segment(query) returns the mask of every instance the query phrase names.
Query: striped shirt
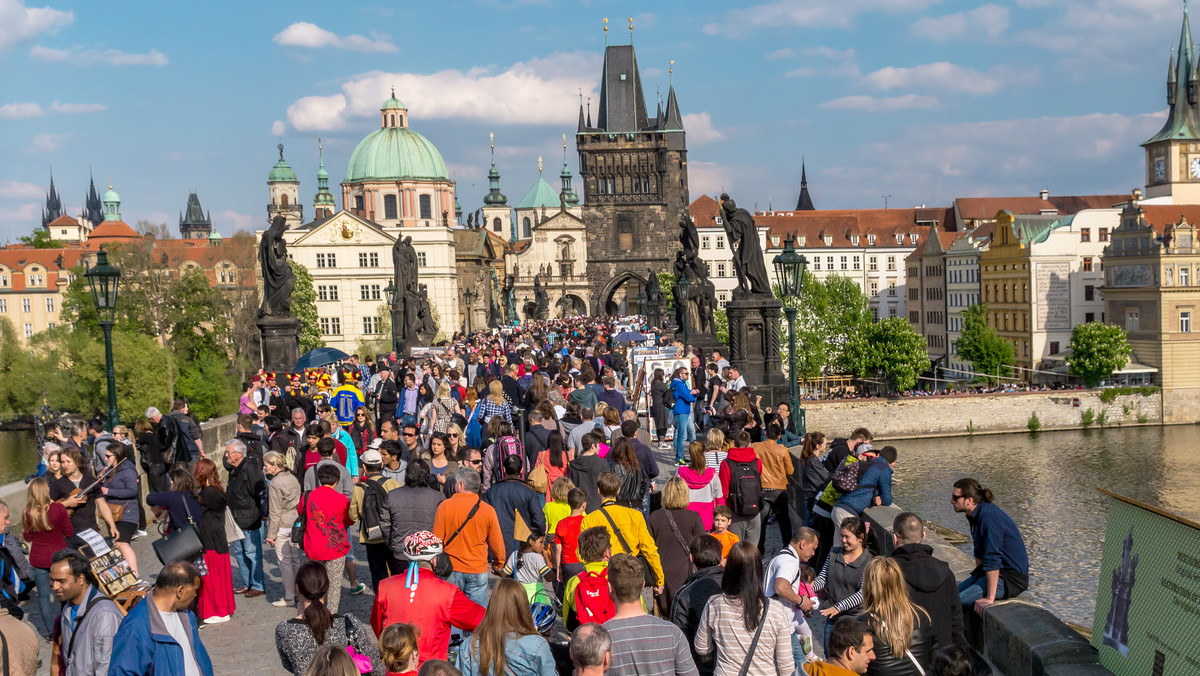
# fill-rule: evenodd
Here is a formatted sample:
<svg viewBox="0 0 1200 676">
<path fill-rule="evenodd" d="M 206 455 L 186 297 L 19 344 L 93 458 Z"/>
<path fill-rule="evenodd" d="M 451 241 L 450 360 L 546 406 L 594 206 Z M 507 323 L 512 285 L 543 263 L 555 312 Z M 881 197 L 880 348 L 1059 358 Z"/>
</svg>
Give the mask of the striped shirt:
<svg viewBox="0 0 1200 676">
<path fill-rule="evenodd" d="M 695 649 L 700 655 L 716 652 L 715 676 L 737 676 L 745 661 L 755 633 L 746 629 L 741 601 L 737 599 L 732 600 L 723 593 L 711 597 L 702 614 L 695 639 Z M 769 607 L 764 625 L 746 676 L 773 676 L 792 673 L 795 668 L 791 640 L 793 632 L 791 613 L 779 602 L 765 599 Z"/>
<path fill-rule="evenodd" d="M 606 676 L 662 676 L 670 674 L 698 676 L 698 672 L 692 657 L 689 643 L 679 628 L 670 622 L 647 615 L 623 619 L 612 619 L 604 624 L 612 639 L 612 664 Z"/>
</svg>

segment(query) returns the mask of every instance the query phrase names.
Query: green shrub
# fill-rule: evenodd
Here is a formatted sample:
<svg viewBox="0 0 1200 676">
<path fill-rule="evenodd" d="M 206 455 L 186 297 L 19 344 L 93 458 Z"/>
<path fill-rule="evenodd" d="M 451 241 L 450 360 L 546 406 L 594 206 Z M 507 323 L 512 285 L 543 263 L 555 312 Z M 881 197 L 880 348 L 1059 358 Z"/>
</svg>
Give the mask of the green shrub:
<svg viewBox="0 0 1200 676">
<path fill-rule="evenodd" d="M 1123 414 L 1126 416 L 1129 416 L 1132 410 L 1132 409 L 1131 405 L 1127 404 L 1123 404 L 1122 407 Z"/>
<path fill-rule="evenodd" d="M 1081 413 L 1081 425 L 1085 428 L 1089 427 L 1096 422 L 1096 412 L 1090 407 Z"/>
<path fill-rule="evenodd" d="M 1106 424 L 1108 419 L 1108 411 L 1101 411 L 1096 417 L 1096 421 L 1099 426 L 1103 428 Z"/>
<path fill-rule="evenodd" d="M 1115 400 L 1118 396 L 1122 396 L 1138 394 L 1144 396 L 1150 396 L 1158 392 L 1157 386 L 1143 386 L 1139 387 L 1116 387 L 1104 389 L 1100 395 L 1101 402 L 1110 403 Z"/>
<path fill-rule="evenodd" d="M 975 429 L 973 424 L 973 420 L 968 420 L 967 431 L 968 436 L 973 436 Z"/>
<path fill-rule="evenodd" d="M 1032 432 L 1036 432 L 1040 430 L 1041 426 L 1040 420 L 1035 412 L 1031 414 L 1027 424 L 1028 429 Z"/>
<path fill-rule="evenodd" d="M 1140 424 L 1144 424 L 1148 422 L 1148 415 L 1140 412 L 1137 416 L 1137 422 Z"/>
</svg>

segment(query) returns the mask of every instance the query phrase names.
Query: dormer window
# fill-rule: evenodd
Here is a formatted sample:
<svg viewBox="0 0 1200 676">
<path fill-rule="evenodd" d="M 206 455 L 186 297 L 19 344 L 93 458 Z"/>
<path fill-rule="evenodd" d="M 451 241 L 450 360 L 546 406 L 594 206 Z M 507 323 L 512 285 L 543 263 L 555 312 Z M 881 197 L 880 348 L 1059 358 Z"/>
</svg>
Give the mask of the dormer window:
<svg viewBox="0 0 1200 676">
<path fill-rule="evenodd" d="M 868 241 L 868 245 L 873 246 L 875 245 L 875 239 L 876 239 L 874 234 L 869 234 L 867 237 Z"/>
<path fill-rule="evenodd" d="M 822 238 L 825 245 L 827 246 L 831 246 L 833 238 L 827 235 Z"/>
<path fill-rule="evenodd" d="M 773 235 L 771 238 L 771 243 L 772 247 L 779 248 L 781 239 L 779 235 Z"/>
<path fill-rule="evenodd" d="M 859 236 L 857 235 L 852 235 L 850 238 L 852 246 L 858 246 L 859 244 Z"/>
<path fill-rule="evenodd" d="M 910 240 L 911 244 L 915 245 L 918 243 L 919 239 L 919 235 L 914 233 L 915 234 L 910 234 Z"/>
<path fill-rule="evenodd" d="M 799 235 L 796 241 L 796 246 L 802 247 L 806 246 L 806 235 Z"/>
<path fill-rule="evenodd" d="M 901 233 L 896 233 L 895 236 L 896 242 L 899 246 L 903 244 L 903 239 L 904 235 Z"/>
</svg>

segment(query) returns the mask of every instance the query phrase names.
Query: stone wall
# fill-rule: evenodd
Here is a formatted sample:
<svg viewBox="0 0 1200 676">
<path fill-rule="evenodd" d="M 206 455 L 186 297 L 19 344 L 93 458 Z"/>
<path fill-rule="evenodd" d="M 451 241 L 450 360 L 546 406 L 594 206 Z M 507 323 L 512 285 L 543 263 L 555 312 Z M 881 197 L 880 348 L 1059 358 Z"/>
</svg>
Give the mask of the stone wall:
<svg viewBox="0 0 1200 676">
<path fill-rule="evenodd" d="M 839 437 L 847 435 L 854 427 L 865 426 L 883 438 L 904 438 L 924 436 L 948 436 L 1027 431 L 1032 413 L 1037 414 L 1042 430 L 1076 429 L 1082 427 L 1081 418 L 1087 409 L 1092 409 L 1097 416 L 1103 412 L 1107 415 L 1106 425 L 1162 424 L 1162 393 L 1145 396 L 1137 394 L 1120 396 L 1107 404 L 1100 400 L 1101 389 L 1052 392 L 966 395 L 803 402 L 808 429 Z"/>
<path fill-rule="evenodd" d="M 1165 423 L 1191 423 L 1200 422 L 1200 388 L 1194 387 L 1175 387 L 1163 389 L 1163 417 Z"/>
</svg>

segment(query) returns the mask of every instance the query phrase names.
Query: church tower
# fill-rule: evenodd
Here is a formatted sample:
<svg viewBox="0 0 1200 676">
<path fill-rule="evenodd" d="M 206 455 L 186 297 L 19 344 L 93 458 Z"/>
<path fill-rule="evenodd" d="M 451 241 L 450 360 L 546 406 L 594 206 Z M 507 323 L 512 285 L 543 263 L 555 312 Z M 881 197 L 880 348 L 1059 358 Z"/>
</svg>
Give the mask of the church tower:
<svg viewBox="0 0 1200 676">
<path fill-rule="evenodd" d="M 42 226 L 44 228 L 51 222 L 63 215 L 60 196 L 56 190 L 54 182 L 53 176 L 51 173 L 49 190 L 46 197 L 46 201 L 42 216 Z"/>
<path fill-rule="evenodd" d="M 319 220 L 333 215 L 336 210 L 336 205 L 335 198 L 329 190 L 329 177 L 323 162 L 323 147 L 319 141 L 319 146 L 320 162 L 317 174 L 318 182 L 318 191 L 314 196 L 313 207 L 315 212 L 314 217 Z"/>
<path fill-rule="evenodd" d="M 276 215 L 284 215 L 289 228 L 297 227 L 303 223 L 303 210 L 298 198 L 299 181 L 294 171 L 283 157 L 284 146 L 281 142 L 277 147 L 279 154 L 279 159 L 269 174 L 268 183 L 270 202 L 267 207 L 269 221 L 273 220 Z"/>
<path fill-rule="evenodd" d="M 511 209 L 507 203 L 507 197 L 500 192 L 500 174 L 495 164 L 494 149 L 494 134 L 490 134 L 491 156 L 491 167 L 488 173 L 489 185 L 489 193 L 483 197 L 484 206 L 481 211 L 482 220 L 492 232 L 502 237 L 507 233 L 512 237 L 512 218 Z"/>
<path fill-rule="evenodd" d="M 576 139 L 583 198 L 582 219 L 586 225 L 588 274 L 591 279 L 591 307 L 598 316 L 638 310 L 629 303 L 644 284 L 648 269 L 670 270 L 678 245 L 678 223 L 688 212 L 687 153 L 682 117 L 672 84 L 664 114 L 651 120 L 647 116 L 641 80 L 633 45 L 607 45 L 604 58 L 596 127 L 591 126 L 590 109 L 586 123 L 582 106 Z"/>
<path fill-rule="evenodd" d="M 197 193 L 193 191 L 189 194 L 184 212 L 180 214 L 179 223 L 179 230 L 183 239 L 207 239 L 212 233 L 211 217 L 206 215 L 199 202 Z"/>
<path fill-rule="evenodd" d="M 90 177 L 90 181 L 89 192 L 85 199 L 84 218 L 91 223 L 89 230 L 97 226 L 104 220 L 102 204 L 94 183 L 94 178 Z"/>
<path fill-rule="evenodd" d="M 1146 153 L 1146 198 L 1168 198 L 1169 202 L 1177 204 L 1200 204 L 1200 65 L 1194 52 L 1186 3 L 1177 53 L 1171 57 L 1166 83 L 1168 110 L 1168 117 L 1162 129 L 1153 137 L 1142 144 Z"/>
<path fill-rule="evenodd" d="M 797 211 L 814 211 L 815 207 L 812 200 L 807 186 L 806 169 L 804 161 L 802 158 L 802 166 L 801 187 L 796 208 Z"/>
</svg>

